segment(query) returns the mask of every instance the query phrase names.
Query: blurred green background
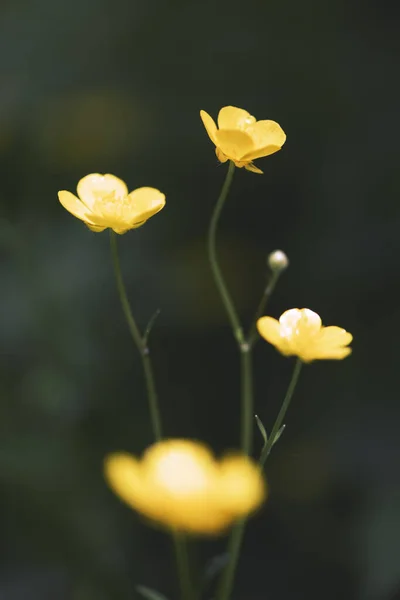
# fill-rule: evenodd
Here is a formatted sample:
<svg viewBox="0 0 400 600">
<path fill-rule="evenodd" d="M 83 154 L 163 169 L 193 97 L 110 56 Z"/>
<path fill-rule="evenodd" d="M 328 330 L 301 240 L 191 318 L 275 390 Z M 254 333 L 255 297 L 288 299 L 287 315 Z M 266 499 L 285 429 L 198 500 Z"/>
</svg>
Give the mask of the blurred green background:
<svg viewBox="0 0 400 600">
<path fill-rule="evenodd" d="M 215 116 L 224 104 L 243 107 L 259 118 L 277 120 L 289 136 L 281 152 L 258 162 L 264 177 L 239 170 L 220 227 L 219 250 L 225 272 L 245 323 L 249 322 L 266 280 L 266 254 L 278 247 L 286 251 L 291 261 L 268 308 L 275 318 L 288 308 L 306 306 L 320 313 L 325 323 L 339 325 L 354 333 L 353 355 L 343 363 L 323 362 L 305 368 L 283 434 L 268 463 L 270 501 L 248 528 L 235 591 L 236 600 L 395 600 L 400 595 L 400 453 L 399 432 L 400 245 L 399 112 L 400 4 L 392 0 L 202 0 L 68 0 L 2 0 L 0 7 L 0 278 L 0 600 L 126 600 L 136 598 L 135 583 L 150 586 L 177 597 L 169 539 L 148 527 L 107 489 L 101 472 L 104 454 L 120 449 L 140 453 L 152 440 L 140 363 L 129 336 L 115 290 L 107 234 L 92 233 L 58 205 L 57 190 L 74 190 L 79 178 L 91 172 L 111 172 L 125 180 L 130 189 L 150 184 L 167 194 L 167 207 L 144 227 L 119 238 L 125 278 L 136 317 L 143 327 L 157 307 L 162 309 L 151 339 L 165 430 L 169 435 L 202 438 L 218 452 L 239 445 L 238 355 L 208 268 L 205 250 L 205 231 L 227 167 L 219 165 L 198 114 L 201 108 Z M 288 383 L 293 363 L 262 342 L 256 348 L 256 410 L 270 428 Z M 225 539 L 200 542 L 197 559 L 201 565 L 224 550 Z M 256 431 L 256 455 L 262 446 Z"/>
</svg>

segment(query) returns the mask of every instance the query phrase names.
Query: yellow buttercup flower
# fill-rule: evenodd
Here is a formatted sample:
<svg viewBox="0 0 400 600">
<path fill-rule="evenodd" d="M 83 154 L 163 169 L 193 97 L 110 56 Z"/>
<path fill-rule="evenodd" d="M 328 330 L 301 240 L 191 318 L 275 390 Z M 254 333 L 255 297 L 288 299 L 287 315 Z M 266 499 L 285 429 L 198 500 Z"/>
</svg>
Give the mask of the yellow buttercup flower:
<svg viewBox="0 0 400 600">
<path fill-rule="evenodd" d="M 218 128 L 211 116 L 201 109 L 200 115 L 211 141 L 216 145 L 216 154 L 220 162 L 233 161 L 236 166 L 262 175 L 262 171 L 253 164 L 253 160 L 271 155 L 281 149 L 286 140 L 286 136 L 279 124 L 270 120 L 264 120 L 258 121 L 245 110 L 231 106 L 226 106 L 221 109 L 218 116 Z"/>
<path fill-rule="evenodd" d="M 348 346 L 354 337 L 344 329 L 336 326 L 324 327 L 318 314 L 308 309 L 290 309 L 283 313 L 279 320 L 266 316 L 260 318 L 257 322 L 257 327 L 260 334 L 264 339 L 276 347 L 278 351 L 287 356 L 296 355 L 304 362 L 309 362 L 320 359 L 332 359 L 341 360 L 350 354 L 352 350 Z"/>
<path fill-rule="evenodd" d="M 147 449 L 142 458 L 138 459 L 126 453 L 119 453 L 108 456 L 105 461 L 105 475 L 109 484 L 116 494 L 130 506 L 148 518 L 162 525 L 179 531 L 207 535 L 219 534 L 236 520 L 249 514 L 259 507 L 266 495 L 266 487 L 259 468 L 245 455 L 232 455 L 217 461 L 207 447 L 199 443 L 188 440 L 172 439 L 156 443 Z"/>
<path fill-rule="evenodd" d="M 83 221 L 92 231 L 100 232 L 107 228 L 112 228 L 117 234 L 122 234 L 131 229 L 139 227 L 144 224 L 147 220 L 162 209 L 165 204 L 165 195 L 155 188 L 147 187 L 141 187 L 129 193 L 126 185 L 122 180 L 111 174 L 103 175 L 95 173 L 86 176 L 80 180 L 77 186 L 77 196 L 67 191 L 58 192 L 60 203 L 72 214 Z"/>
</svg>

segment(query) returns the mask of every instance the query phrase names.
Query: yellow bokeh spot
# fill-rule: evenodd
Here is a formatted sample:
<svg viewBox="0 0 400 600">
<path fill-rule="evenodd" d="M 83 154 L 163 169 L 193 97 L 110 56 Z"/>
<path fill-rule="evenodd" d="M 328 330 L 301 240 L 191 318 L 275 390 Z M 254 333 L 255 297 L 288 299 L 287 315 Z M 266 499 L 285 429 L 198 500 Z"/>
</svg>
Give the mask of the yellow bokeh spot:
<svg viewBox="0 0 400 600">
<path fill-rule="evenodd" d="M 227 457 L 218 462 L 205 445 L 188 440 L 170 439 L 155 444 L 146 451 L 140 461 L 127 454 L 114 454 L 105 459 L 105 476 L 112 489 L 130 506 L 148 518 L 166 527 L 196 534 L 211 535 L 221 533 L 236 520 L 248 515 L 260 506 L 266 495 L 266 486 L 258 466 L 245 456 Z"/>
</svg>

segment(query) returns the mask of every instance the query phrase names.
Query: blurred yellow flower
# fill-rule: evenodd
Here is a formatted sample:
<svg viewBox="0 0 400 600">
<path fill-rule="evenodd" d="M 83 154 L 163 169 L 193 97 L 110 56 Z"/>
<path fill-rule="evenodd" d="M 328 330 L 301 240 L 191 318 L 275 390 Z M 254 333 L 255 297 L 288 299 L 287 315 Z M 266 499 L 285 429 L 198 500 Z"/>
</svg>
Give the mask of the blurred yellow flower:
<svg viewBox="0 0 400 600">
<path fill-rule="evenodd" d="M 217 462 L 206 446 L 189 440 L 171 439 L 159 442 L 149 447 L 140 460 L 126 453 L 119 453 L 108 456 L 105 461 L 105 475 L 109 484 L 116 494 L 130 506 L 152 520 L 177 531 L 208 535 L 218 534 L 228 527 L 236 520 L 249 514 L 259 507 L 266 495 L 266 487 L 259 468 L 247 456 L 241 455 L 228 456 Z"/>
<path fill-rule="evenodd" d="M 110 174 L 103 175 L 94 173 L 86 176 L 80 180 L 77 186 L 78 197 L 68 191 L 59 191 L 58 195 L 60 202 L 68 211 L 81 220 L 93 231 L 100 232 L 107 228 L 112 228 L 117 234 L 122 234 L 131 229 L 139 227 L 144 224 L 147 220 L 162 209 L 165 204 L 165 195 L 155 188 L 147 187 L 141 187 L 129 193 L 126 184 L 120 179 Z"/>
<path fill-rule="evenodd" d="M 211 116 L 201 109 L 200 115 L 211 141 L 216 145 L 216 154 L 220 162 L 233 161 L 236 166 L 257 173 L 262 174 L 261 170 L 254 165 L 252 161 L 259 158 L 268 156 L 280 150 L 286 139 L 286 136 L 279 124 L 270 120 L 256 121 L 255 117 L 251 115 L 245 110 L 231 106 L 226 106 L 221 109 L 218 116 L 218 128 Z"/>
<path fill-rule="evenodd" d="M 290 309 L 283 313 L 279 320 L 266 316 L 260 318 L 257 322 L 257 327 L 260 334 L 264 339 L 276 347 L 278 351 L 287 356 L 296 355 L 304 362 L 309 362 L 319 359 L 343 359 L 351 353 L 351 348 L 346 347 L 351 343 L 353 336 L 345 330 L 335 326 L 323 327 L 319 315 L 308 309 Z"/>
</svg>

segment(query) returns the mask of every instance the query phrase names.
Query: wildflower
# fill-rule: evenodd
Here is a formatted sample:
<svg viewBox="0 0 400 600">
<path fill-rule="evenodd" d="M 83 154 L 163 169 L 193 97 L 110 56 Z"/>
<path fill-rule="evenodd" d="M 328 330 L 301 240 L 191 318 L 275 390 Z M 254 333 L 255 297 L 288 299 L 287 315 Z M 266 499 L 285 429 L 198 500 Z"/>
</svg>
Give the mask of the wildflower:
<svg viewBox="0 0 400 600">
<path fill-rule="evenodd" d="M 309 362 L 319 359 L 343 359 L 351 353 L 351 348 L 347 347 L 353 339 L 352 335 L 344 329 L 335 326 L 323 327 L 319 315 L 308 309 L 290 309 L 283 313 L 279 321 L 266 315 L 257 321 L 257 327 L 260 334 L 264 339 L 276 347 L 278 351 L 287 356 L 296 355 L 304 362 Z"/>
<path fill-rule="evenodd" d="M 259 469 L 248 457 L 240 455 L 228 456 L 217 462 L 207 447 L 199 443 L 187 440 L 171 439 L 159 442 L 148 448 L 140 460 L 126 453 L 119 453 L 108 456 L 105 461 L 105 475 L 109 484 L 116 494 L 130 506 L 153 521 L 178 531 L 209 535 L 220 533 L 236 520 L 249 514 L 259 507 L 266 495 L 266 488 Z"/>
<path fill-rule="evenodd" d="M 145 223 L 149 218 L 161 210 L 165 204 L 165 195 L 155 188 L 147 187 L 141 187 L 129 193 L 126 184 L 120 179 L 110 174 L 104 175 L 93 173 L 80 180 L 77 186 L 78 197 L 67 191 L 58 192 L 60 203 L 72 214 L 83 221 L 92 231 L 100 232 L 107 228 L 112 228 L 117 234 L 122 234 L 131 229 L 139 227 Z"/>
<path fill-rule="evenodd" d="M 277 122 L 269 120 L 256 121 L 255 117 L 251 115 L 245 110 L 231 106 L 226 106 L 221 109 L 218 116 L 218 128 L 210 115 L 204 111 L 200 111 L 201 118 L 211 140 L 216 145 L 216 154 L 220 162 L 233 161 L 236 166 L 257 173 L 262 174 L 261 170 L 254 165 L 252 161 L 259 158 L 268 156 L 280 150 L 286 139 L 285 134 Z"/>
</svg>

